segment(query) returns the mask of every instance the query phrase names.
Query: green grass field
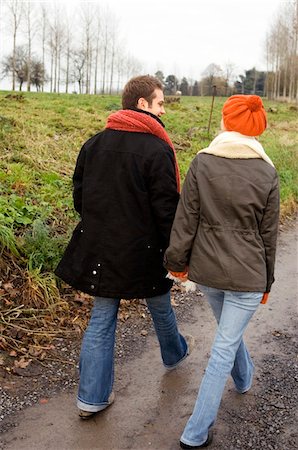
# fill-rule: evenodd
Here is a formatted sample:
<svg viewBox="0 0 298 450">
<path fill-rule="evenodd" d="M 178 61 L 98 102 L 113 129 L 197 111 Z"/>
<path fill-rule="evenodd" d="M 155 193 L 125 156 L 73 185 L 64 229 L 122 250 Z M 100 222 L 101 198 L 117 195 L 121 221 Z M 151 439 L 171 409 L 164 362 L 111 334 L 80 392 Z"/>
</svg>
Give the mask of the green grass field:
<svg viewBox="0 0 298 450">
<path fill-rule="evenodd" d="M 104 128 L 106 119 L 111 112 L 120 108 L 120 98 L 115 96 L 60 95 L 27 93 L 23 94 L 0 92 L 0 298 L 0 350 L 11 351 L 31 361 L 32 357 L 43 358 L 49 343 L 58 336 L 77 336 L 85 329 L 92 304 L 79 293 L 75 293 L 57 279 L 53 273 L 78 218 L 73 209 L 72 198 L 72 176 L 77 156 L 82 144 L 94 134 Z M 180 102 L 166 105 L 167 114 L 162 118 L 176 148 L 183 180 L 192 159 L 200 149 L 206 147 L 219 130 L 223 98 L 215 98 L 209 136 L 208 130 L 211 102 L 211 98 L 183 98 Z M 279 173 L 281 186 L 282 219 L 297 210 L 297 138 L 298 120 L 297 109 L 286 104 L 265 102 L 265 107 L 273 112 L 268 112 L 268 130 L 261 136 L 261 142 L 274 162 Z M 124 311 L 127 318 L 127 307 L 122 304 Z"/>
<path fill-rule="evenodd" d="M 71 179 L 77 155 L 83 143 L 90 137 L 104 127 L 107 116 L 113 111 L 120 108 L 120 96 L 98 96 L 36 93 L 13 94 L 8 92 L 0 92 L 0 228 L 0 248 L 8 254 L 13 255 L 19 266 L 25 268 L 31 273 L 49 275 L 56 265 L 77 219 L 72 203 L 72 186 Z M 192 159 L 199 150 L 207 146 L 210 141 L 218 133 L 222 106 L 225 98 L 215 98 L 214 107 L 209 136 L 208 130 L 211 102 L 211 97 L 182 97 L 180 102 L 166 105 L 166 114 L 163 119 L 170 136 L 175 144 L 183 180 Z M 265 107 L 274 112 L 268 112 L 268 129 L 259 139 L 274 162 L 279 173 L 281 186 L 282 218 L 294 211 L 297 204 L 297 140 L 298 118 L 297 109 L 286 104 L 265 101 Z"/>
</svg>

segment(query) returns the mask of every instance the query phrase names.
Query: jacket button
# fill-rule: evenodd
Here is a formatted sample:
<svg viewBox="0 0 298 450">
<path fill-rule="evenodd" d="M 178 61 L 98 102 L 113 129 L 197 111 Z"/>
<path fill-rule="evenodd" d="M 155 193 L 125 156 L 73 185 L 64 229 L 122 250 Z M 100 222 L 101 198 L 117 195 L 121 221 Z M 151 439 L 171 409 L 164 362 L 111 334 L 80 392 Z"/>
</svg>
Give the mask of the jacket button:
<svg viewBox="0 0 298 450">
<path fill-rule="evenodd" d="M 152 289 L 155 290 L 156 288 L 154 285 Z"/>
<path fill-rule="evenodd" d="M 164 250 L 160 249 L 160 253 L 161 252 Z"/>
<path fill-rule="evenodd" d="M 102 265 L 99 263 L 96 265 L 99 267 Z"/>
<path fill-rule="evenodd" d="M 93 285 L 91 285 L 91 289 L 94 289 L 96 287 Z"/>
<path fill-rule="evenodd" d="M 96 269 L 95 271 L 94 269 L 92 273 L 94 274 L 92 275 L 94 275 L 98 274 L 97 273 Z"/>
<path fill-rule="evenodd" d="M 81 229 L 80 232 L 83 233 L 83 229 Z"/>
<path fill-rule="evenodd" d="M 149 245 L 146 247 L 149 249 L 152 247 Z"/>
</svg>

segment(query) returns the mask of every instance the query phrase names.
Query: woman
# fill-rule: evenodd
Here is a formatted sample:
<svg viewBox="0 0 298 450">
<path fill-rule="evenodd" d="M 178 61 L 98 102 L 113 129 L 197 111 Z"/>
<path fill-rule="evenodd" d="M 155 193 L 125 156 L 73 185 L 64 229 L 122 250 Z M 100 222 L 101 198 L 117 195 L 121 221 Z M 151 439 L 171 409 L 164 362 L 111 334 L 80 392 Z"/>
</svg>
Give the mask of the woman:
<svg viewBox="0 0 298 450">
<path fill-rule="evenodd" d="M 261 301 L 268 297 L 274 278 L 274 265 L 279 217 L 279 190 L 277 173 L 271 161 L 256 138 L 263 133 L 267 124 L 266 113 L 260 97 L 252 95 L 236 95 L 229 98 L 223 106 L 221 127 L 223 132 L 212 141 L 209 147 L 199 152 L 193 161 L 187 174 L 173 225 L 169 247 L 166 252 L 164 262 L 166 268 L 183 278 L 188 271 L 188 278 L 197 283 L 207 299 L 218 323 L 218 327 L 208 363 L 199 391 L 194 409 L 181 437 L 180 446 L 184 448 L 199 448 L 208 446 L 212 440 L 211 428 L 215 421 L 227 378 L 231 373 L 237 391 L 242 394 L 251 388 L 254 366 L 242 338 L 245 329 Z"/>
</svg>

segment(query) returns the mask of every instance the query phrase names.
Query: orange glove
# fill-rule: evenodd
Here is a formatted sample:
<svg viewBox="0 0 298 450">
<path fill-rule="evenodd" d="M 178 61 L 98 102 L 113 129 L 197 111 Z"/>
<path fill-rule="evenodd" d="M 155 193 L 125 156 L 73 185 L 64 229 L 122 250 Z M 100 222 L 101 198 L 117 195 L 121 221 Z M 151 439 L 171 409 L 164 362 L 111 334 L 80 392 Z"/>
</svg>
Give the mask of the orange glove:
<svg viewBox="0 0 298 450">
<path fill-rule="evenodd" d="M 260 303 L 262 304 L 266 304 L 268 300 L 269 296 L 269 292 L 265 292 L 263 295 L 262 299 Z"/>
<path fill-rule="evenodd" d="M 172 276 L 180 279 L 182 282 L 187 280 L 188 273 L 187 271 L 181 272 L 177 272 L 169 271 Z"/>
</svg>

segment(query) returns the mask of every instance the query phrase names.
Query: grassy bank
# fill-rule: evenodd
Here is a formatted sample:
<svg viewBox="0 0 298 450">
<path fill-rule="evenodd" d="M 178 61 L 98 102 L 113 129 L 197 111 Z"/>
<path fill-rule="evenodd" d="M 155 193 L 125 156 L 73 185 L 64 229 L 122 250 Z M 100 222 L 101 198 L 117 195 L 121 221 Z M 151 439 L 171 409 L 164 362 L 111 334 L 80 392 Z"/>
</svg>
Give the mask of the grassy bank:
<svg viewBox="0 0 298 450">
<path fill-rule="evenodd" d="M 0 92 L 0 249 L 1 253 L 0 272 L 3 280 L 0 286 L 0 293 L 9 307 L 14 307 L 14 298 L 21 299 L 23 305 L 35 308 L 46 308 L 47 314 L 61 304 L 57 284 L 52 272 L 60 257 L 75 223 L 78 219 L 73 209 L 71 178 L 79 149 L 86 140 L 104 127 L 106 119 L 110 112 L 120 108 L 120 98 L 115 96 L 99 96 L 33 93 L 23 94 Z M 216 98 L 209 133 L 208 128 L 211 98 L 183 97 L 180 102 L 167 105 L 164 120 L 168 131 L 176 147 L 183 180 L 191 161 L 197 151 L 205 147 L 218 132 L 223 98 Z M 281 187 L 282 217 L 293 212 L 297 204 L 297 129 L 298 124 L 297 111 L 293 106 L 264 101 L 268 114 L 268 129 L 260 139 L 279 172 Z"/>
</svg>

